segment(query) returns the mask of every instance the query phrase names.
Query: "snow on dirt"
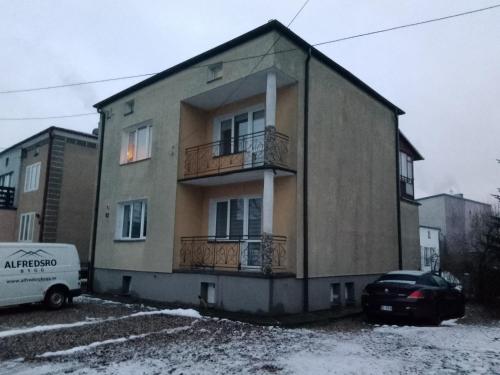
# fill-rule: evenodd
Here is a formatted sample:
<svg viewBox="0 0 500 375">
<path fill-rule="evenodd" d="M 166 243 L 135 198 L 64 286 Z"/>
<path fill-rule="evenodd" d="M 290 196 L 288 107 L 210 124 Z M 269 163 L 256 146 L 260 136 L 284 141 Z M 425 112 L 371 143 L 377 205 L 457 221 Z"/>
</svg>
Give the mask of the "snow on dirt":
<svg viewBox="0 0 500 375">
<path fill-rule="evenodd" d="M 21 345 L 19 350 L 11 350 L 11 354 L 3 360 L 0 352 L 0 375 L 9 374 L 24 375 L 41 374 L 171 374 L 334 374 L 500 374 L 500 323 L 494 320 L 488 324 L 468 323 L 464 320 L 445 321 L 439 327 L 413 326 L 369 325 L 356 318 L 347 327 L 336 324 L 306 329 L 291 329 L 258 326 L 221 319 L 203 318 L 194 310 L 166 310 L 145 308 L 138 312 L 134 311 L 114 321 L 105 321 L 79 327 L 63 327 L 59 330 L 35 332 L 0 338 L 0 345 Z M 34 340 L 38 340 L 28 357 L 22 347 Z M 67 340 L 51 346 L 50 342 L 67 335 Z M 90 334 L 99 327 L 99 337 Z M 103 303 L 86 299 L 86 304 Z M 92 335 L 88 340 L 84 341 L 85 335 Z"/>
</svg>

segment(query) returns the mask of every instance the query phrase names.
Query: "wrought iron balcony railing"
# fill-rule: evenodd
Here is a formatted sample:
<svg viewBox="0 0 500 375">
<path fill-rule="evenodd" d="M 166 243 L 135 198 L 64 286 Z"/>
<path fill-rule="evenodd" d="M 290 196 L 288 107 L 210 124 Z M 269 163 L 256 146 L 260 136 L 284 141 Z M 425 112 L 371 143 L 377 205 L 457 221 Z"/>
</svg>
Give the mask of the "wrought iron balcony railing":
<svg viewBox="0 0 500 375">
<path fill-rule="evenodd" d="M 0 186 L 0 208 L 11 208 L 14 206 L 14 202 L 15 188 L 11 187 L 8 187 Z"/>
<path fill-rule="evenodd" d="M 180 264 L 181 268 L 202 269 L 213 269 L 217 268 L 229 270 L 257 270 L 265 273 L 269 273 L 275 271 L 282 271 L 286 269 L 286 236 L 257 236 L 231 237 L 228 239 L 222 239 L 211 236 L 181 237 Z"/>
<path fill-rule="evenodd" d="M 414 179 L 410 178 L 400 175 L 400 193 L 402 197 L 413 199 L 414 197 Z"/>
<path fill-rule="evenodd" d="M 193 177 L 210 175 L 240 169 L 264 166 L 269 166 L 286 167 L 287 161 L 289 137 L 278 132 L 272 126 L 263 131 L 192 147 L 186 148 L 185 152 L 184 177 Z"/>
</svg>

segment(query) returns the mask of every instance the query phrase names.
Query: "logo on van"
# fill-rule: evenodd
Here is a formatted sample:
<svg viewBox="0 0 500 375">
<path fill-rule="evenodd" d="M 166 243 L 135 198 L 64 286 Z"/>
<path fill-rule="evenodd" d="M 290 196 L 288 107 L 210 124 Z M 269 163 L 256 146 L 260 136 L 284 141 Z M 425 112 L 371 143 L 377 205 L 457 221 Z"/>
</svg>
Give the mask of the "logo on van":
<svg viewBox="0 0 500 375">
<path fill-rule="evenodd" d="M 35 251 L 21 249 L 16 251 L 7 257 L 9 258 L 17 256 L 17 259 L 10 260 L 6 260 L 4 267 L 6 269 L 20 269 L 23 273 L 23 269 L 27 268 L 29 273 L 32 268 L 34 272 L 38 272 L 38 268 L 43 273 L 43 267 L 56 266 L 58 261 L 53 257 L 53 255 L 42 249 L 39 249 Z M 28 259 L 27 257 L 36 258 L 34 259 Z"/>
</svg>

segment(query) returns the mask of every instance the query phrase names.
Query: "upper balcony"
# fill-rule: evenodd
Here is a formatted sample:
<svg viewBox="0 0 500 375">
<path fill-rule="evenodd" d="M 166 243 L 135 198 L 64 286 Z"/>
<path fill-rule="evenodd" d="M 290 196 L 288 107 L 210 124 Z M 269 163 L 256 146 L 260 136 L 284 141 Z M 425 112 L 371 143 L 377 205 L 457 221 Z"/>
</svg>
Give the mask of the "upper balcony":
<svg viewBox="0 0 500 375">
<path fill-rule="evenodd" d="M 232 171 L 241 171 L 245 169 L 261 167 L 268 168 L 278 167 L 287 168 L 287 160 L 289 144 L 289 137 L 283 134 L 278 132 L 273 128 L 268 127 L 264 131 L 260 131 L 236 137 L 229 136 L 221 140 L 197 146 L 186 148 L 185 152 L 184 167 L 184 178 L 207 176 Z"/>
<path fill-rule="evenodd" d="M 295 81 L 278 70 L 274 69 L 255 73 L 241 80 L 214 87 L 208 91 L 186 99 L 181 104 L 180 132 L 178 178 L 181 183 L 203 186 L 228 184 L 262 179 L 265 169 L 274 169 L 276 177 L 295 174 L 296 166 L 296 140 L 298 109 L 298 89 Z M 269 76 L 275 77 L 269 82 Z"/>
<path fill-rule="evenodd" d="M 8 187 L 0 186 L 0 208 L 13 208 L 14 204 L 15 188 L 11 187 Z"/>
</svg>

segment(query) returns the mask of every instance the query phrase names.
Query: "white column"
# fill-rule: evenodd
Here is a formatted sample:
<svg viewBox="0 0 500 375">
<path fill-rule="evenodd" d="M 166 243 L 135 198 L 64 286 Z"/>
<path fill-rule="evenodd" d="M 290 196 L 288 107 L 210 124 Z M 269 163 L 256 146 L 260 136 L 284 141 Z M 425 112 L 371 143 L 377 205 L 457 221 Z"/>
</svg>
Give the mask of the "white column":
<svg viewBox="0 0 500 375">
<path fill-rule="evenodd" d="M 264 170 L 264 177 L 263 200 L 263 233 L 273 234 L 273 217 L 274 195 L 274 172 L 271 170 Z M 276 72 L 267 72 L 266 99 L 266 127 L 274 127 L 276 123 Z"/>
<path fill-rule="evenodd" d="M 276 72 L 268 72 L 267 75 L 266 99 L 266 126 L 275 126 L 276 122 L 276 95 L 277 97 L 276 90 L 277 90 L 276 85 Z"/>
</svg>

